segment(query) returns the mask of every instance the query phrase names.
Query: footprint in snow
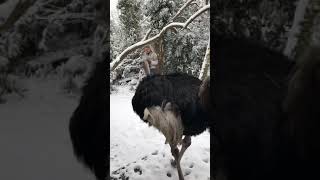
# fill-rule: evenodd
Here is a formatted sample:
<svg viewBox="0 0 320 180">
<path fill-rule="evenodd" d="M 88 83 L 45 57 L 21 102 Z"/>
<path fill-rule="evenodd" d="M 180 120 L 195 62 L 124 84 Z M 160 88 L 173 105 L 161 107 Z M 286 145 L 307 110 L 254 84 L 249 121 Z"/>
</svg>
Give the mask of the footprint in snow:
<svg viewBox="0 0 320 180">
<path fill-rule="evenodd" d="M 156 151 L 151 154 L 153 155 L 157 155 L 158 154 L 158 150 L 156 150 Z"/>
<path fill-rule="evenodd" d="M 139 174 L 140 176 L 142 173 L 142 171 L 140 166 L 138 165 L 134 167 L 134 172 Z"/>
<path fill-rule="evenodd" d="M 210 162 L 209 161 L 209 159 L 208 158 L 201 160 L 206 163 Z"/>
<path fill-rule="evenodd" d="M 171 166 L 175 168 L 177 167 L 176 161 L 173 159 L 171 159 L 170 162 Z"/>
<path fill-rule="evenodd" d="M 194 164 L 192 162 L 189 166 L 189 168 L 193 168 L 194 166 Z"/>
<path fill-rule="evenodd" d="M 191 174 L 191 170 L 186 170 L 184 174 L 184 176 L 189 176 L 187 175 Z"/>
</svg>

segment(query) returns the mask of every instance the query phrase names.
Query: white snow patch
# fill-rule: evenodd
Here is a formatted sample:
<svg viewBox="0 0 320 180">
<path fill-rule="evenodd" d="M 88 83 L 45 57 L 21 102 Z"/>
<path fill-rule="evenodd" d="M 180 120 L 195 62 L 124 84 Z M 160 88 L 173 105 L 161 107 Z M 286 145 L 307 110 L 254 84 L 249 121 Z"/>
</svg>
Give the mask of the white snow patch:
<svg viewBox="0 0 320 180">
<path fill-rule="evenodd" d="M 85 56 L 81 55 L 77 55 L 70 57 L 70 58 L 67 62 L 64 67 L 64 71 L 72 73 L 74 73 L 78 71 L 82 71 L 84 72 L 86 71 L 88 67 L 90 62 L 89 62 Z"/>
<path fill-rule="evenodd" d="M 78 103 L 78 96 L 67 97 L 60 88 L 60 80 L 54 79 L 41 79 L 32 78 L 28 79 L 21 79 L 24 87 L 29 90 L 25 92 L 25 97 L 21 98 L 15 94 L 10 94 L 3 97 L 8 101 L 0 106 L 0 154 L 2 154 L 0 164 L 1 173 L 0 174 L 0 179 L 60 180 L 62 179 L 77 180 L 95 180 L 93 174 L 80 163 L 76 158 L 73 153 L 68 127 L 69 120 Z"/>
</svg>

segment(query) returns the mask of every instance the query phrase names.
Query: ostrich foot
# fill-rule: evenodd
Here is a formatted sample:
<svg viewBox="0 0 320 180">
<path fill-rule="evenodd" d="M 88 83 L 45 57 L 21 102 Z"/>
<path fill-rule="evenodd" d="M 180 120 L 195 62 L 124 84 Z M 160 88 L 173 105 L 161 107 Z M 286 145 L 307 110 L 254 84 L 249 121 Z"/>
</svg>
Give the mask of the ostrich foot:
<svg viewBox="0 0 320 180">
<path fill-rule="evenodd" d="M 179 149 L 175 146 L 171 146 L 171 152 L 175 160 L 174 160 L 176 163 L 178 173 L 179 179 L 180 180 L 184 180 L 184 179 L 181 168 L 179 158 L 180 152 L 179 154 Z"/>
<path fill-rule="evenodd" d="M 175 160 L 173 159 L 171 159 L 170 163 L 172 167 L 176 168 L 177 166 L 177 164 Z"/>
</svg>

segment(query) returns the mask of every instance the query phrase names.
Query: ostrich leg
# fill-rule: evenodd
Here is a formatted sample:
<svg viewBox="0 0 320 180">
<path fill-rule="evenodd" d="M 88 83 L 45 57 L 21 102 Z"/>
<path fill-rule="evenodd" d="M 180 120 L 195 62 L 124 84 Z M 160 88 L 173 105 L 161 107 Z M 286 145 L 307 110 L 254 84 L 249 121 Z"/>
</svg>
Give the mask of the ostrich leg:
<svg viewBox="0 0 320 180">
<path fill-rule="evenodd" d="M 171 152 L 174 157 L 175 161 L 171 164 L 176 165 L 178 171 L 179 179 L 180 180 L 184 180 L 184 179 L 181 168 L 180 162 L 183 155 L 186 150 L 191 144 L 191 136 L 185 136 L 182 142 L 182 147 L 180 153 L 179 150 L 176 146 L 171 146 Z"/>
<path fill-rule="evenodd" d="M 180 180 L 184 180 L 184 179 L 181 168 L 179 160 L 179 150 L 176 146 L 170 145 L 171 149 L 171 152 L 176 162 L 178 162 L 177 164 L 177 168 L 179 179 Z"/>
<path fill-rule="evenodd" d="M 181 159 L 183 155 L 186 150 L 191 144 L 191 136 L 185 136 L 182 142 L 182 147 L 179 154 L 178 163 L 180 164 Z"/>
</svg>

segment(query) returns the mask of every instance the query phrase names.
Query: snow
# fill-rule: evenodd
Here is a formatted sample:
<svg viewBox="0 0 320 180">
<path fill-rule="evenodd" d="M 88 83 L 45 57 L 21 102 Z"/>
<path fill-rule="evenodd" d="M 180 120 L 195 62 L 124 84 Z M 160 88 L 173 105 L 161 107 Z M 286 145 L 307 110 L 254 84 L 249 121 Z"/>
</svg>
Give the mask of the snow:
<svg viewBox="0 0 320 180">
<path fill-rule="evenodd" d="M 110 0 L 110 17 L 113 21 L 114 20 L 115 23 L 119 23 L 119 13 L 120 13 L 116 6 L 117 6 L 118 2 L 118 0 Z"/>
<path fill-rule="evenodd" d="M 110 0 L 110 8 L 111 12 L 116 12 L 117 10 L 116 5 L 117 7 L 118 1 L 119 0 Z"/>
<path fill-rule="evenodd" d="M 79 71 L 85 72 L 89 67 L 90 70 L 90 63 L 85 56 L 81 55 L 77 55 L 70 57 L 68 61 L 66 63 L 64 67 L 64 71 L 72 74 L 77 73 L 75 72 Z"/>
<path fill-rule="evenodd" d="M 32 78 L 30 79 L 20 79 L 20 83 L 29 90 L 25 94 L 24 98 L 14 94 L 4 96 L 7 102 L 0 105 L 0 167 L 1 171 L 0 175 L 0 179 L 17 180 L 25 179 L 40 180 L 60 180 L 64 179 L 85 180 L 94 180 L 93 175 L 78 162 L 74 156 L 68 131 L 68 124 L 70 116 L 78 104 L 78 98 L 70 97 L 62 92 L 60 86 L 61 80 L 51 79 L 38 79 Z"/>
<path fill-rule="evenodd" d="M 153 179 L 162 180 L 167 180 L 168 178 L 167 174 L 170 174 L 173 179 L 178 179 L 177 170 L 171 166 L 170 161 L 174 157 L 172 157 L 169 145 L 165 143 L 165 138 L 159 131 L 152 127 L 150 127 L 145 123 L 133 112 L 131 102 L 134 92 L 130 91 L 128 87 L 118 87 L 118 92 L 110 95 L 110 168 L 111 176 L 114 178 L 118 178 L 123 174 L 131 180 L 146 180 Z M 206 180 L 210 179 L 210 134 L 206 131 L 197 137 L 192 136 L 192 143 L 185 153 L 181 161 L 182 170 L 185 175 L 185 180 L 192 180 L 196 179 L 201 180 Z"/>
</svg>

